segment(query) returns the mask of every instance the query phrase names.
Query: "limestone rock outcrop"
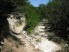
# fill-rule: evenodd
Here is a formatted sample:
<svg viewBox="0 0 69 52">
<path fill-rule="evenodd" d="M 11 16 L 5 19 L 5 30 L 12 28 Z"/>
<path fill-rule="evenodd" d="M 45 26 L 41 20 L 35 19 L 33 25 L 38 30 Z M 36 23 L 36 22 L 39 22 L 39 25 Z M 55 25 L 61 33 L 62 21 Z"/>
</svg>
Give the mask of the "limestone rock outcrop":
<svg viewBox="0 0 69 52">
<path fill-rule="evenodd" d="M 9 14 L 9 17 L 7 19 L 9 23 L 9 27 L 12 32 L 17 33 L 21 33 L 25 25 L 25 18 L 24 14 L 18 13 L 19 14 L 15 13 L 16 14 L 12 13 L 14 14 Z"/>
</svg>

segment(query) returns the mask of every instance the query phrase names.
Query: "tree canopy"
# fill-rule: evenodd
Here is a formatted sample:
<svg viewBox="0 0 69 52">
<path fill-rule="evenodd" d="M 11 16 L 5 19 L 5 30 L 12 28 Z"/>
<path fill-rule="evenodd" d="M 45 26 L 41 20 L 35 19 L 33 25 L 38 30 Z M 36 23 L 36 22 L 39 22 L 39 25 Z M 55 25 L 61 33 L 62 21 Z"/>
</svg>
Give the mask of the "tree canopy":
<svg viewBox="0 0 69 52">
<path fill-rule="evenodd" d="M 40 17 L 43 19 L 44 18 L 48 19 L 49 24 L 50 28 L 50 31 L 54 32 L 56 36 L 60 37 L 65 40 L 65 41 L 69 43 L 68 41 L 69 39 L 69 29 L 68 31 L 69 25 L 69 19 L 68 21 L 69 17 L 69 14 L 68 16 L 69 12 L 69 1 L 67 0 L 54 0 L 50 1 L 47 5 L 43 4 L 42 3 L 39 7 L 40 11 Z"/>
<path fill-rule="evenodd" d="M 66 29 L 69 28 L 69 19 L 68 21 L 69 17 L 69 14 L 68 16 L 69 10 L 69 1 L 67 0 L 52 0 L 52 2 L 49 2 L 46 9 L 46 16 L 49 21 L 50 24 L 51 22 L 50 27 L 51 25 L 51 30 L 55 32 L 57 36 L 61 37 L 62 38 L 66 41 L 68 41 L 69 39 L 69 32 L 68 34 L 69 30 Z"/>
</svg>

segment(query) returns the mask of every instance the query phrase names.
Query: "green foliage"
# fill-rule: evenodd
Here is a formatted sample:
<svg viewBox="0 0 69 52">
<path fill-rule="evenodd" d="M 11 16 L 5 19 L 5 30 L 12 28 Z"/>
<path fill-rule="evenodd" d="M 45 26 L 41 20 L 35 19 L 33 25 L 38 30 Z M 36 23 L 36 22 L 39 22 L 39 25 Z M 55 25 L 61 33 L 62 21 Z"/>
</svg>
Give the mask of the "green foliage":
<svg viewBox="0 0 69 52">
<path fill-rule="evenodd" d="M 16 6 L 24 6 L 27 2 L 29 0 L 11 0 L 12 2 L 16 4 Z"/>
<path fill-rule="evenodd" d="M 67 41 L 68 44 L 69 42 L 68 43 L 69 37 L 68 39 L 69 32 L 68 34 L 69 31 L 67 31 L 67 27 L 69 27 L 69 19 L 68 21 L 69 17 L 69 14 L 68 16 L 69 12 L 69 1 L 67 0 L 52 0 L 52 2 L 49 2 L 46 9 L 46 16 L 48 19 L 49 23 L 51 23 L 50 26 L 51 26 L 51 30 L 55 32 L 56 35 L 62 38 L 66 41 Z"/>
<path fill-rule="evenodd" d="M 15 7 L 15 6 L 13 2 L 10 1 L 12 0 L 7 1 L 9 0 L 0 0 L 0 14 L 1 16 L 5 14 L 7 15 L 8 12 L 9 14 L 12 10 L 13 12 L 13 10 Z M 4 3 L 4 4 L 3 5 L 3 3 Z"/>
<path fill-rule="evenodd" d="M 16 46 L 18 49 L 20 44 L 21 45 L 20 41 L 16 40 L 15 44 L 16 42 Z"/>
<path fill-rule="evenodd" d="M 45 18 L 48 19 L 49 24 L 50 28 L 51 31 L 55 33 L 55 35 L 60 37 L 62 40 L 63 38 L 65 42 L 66 41 L 69 45 L 68 39 L 69 41 L 69 30 L 66 29 L 69 27 L 69 19 L 68 21 L 69 17 L 69 0 L 53 0 L 51 1 L 46 5 L 42 4 L 39 6 L 41 19 Z M 57 40 L 59 41 L 61 39 Z M 53 38 L 53 40 L 54 40 L 54 39 Z M 55 38 L 55 40 L 56 40 L 56 39 Z"/>
<path fill-rule="evenodd" d="M 47 8 L 45 4 L 40 4 L 39 9 L 40 10 L 40 14 L 41 20 L 44 18 L 46 18 L 46 8 Z"/>
<path fill-rule="evenodd" d="M 40 21 L 40 17 L 39 13 L 38 8 L 35 8 L 31 6 L 29 6 L 26 11 L 26 19 L 27 27 L 29 28 L 26 29 L 29 34 L 30 32 L 30 31 L 34 29 L 34 28 L 38 23 Z"/>
<path fill-rule="evenodd" d="M 12 2 L 10 1 L 12 0 L 0 0 L 0 34 L 0 38 L 4 38 L 2 37 L 1 36 L 8 36 L 4 34 L 10 33 L 9 32 L 9 25 L 7 20 L 8 14 L 12 12 L 12 10 L 13 12 L 15 8 L 15 4 Z M 4 3 L 4 4 L 3 5 L 3 3 Z"/>
</svg>

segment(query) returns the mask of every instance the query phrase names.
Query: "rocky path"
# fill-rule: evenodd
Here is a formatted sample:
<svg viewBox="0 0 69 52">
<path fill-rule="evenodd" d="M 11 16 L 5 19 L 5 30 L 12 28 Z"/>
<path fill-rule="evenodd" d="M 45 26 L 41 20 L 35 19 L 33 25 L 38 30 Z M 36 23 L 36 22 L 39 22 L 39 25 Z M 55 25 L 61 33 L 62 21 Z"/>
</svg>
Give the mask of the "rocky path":
<svg viewBox="0 0 69 52">
<path fill-rule="evenodd" d="M 16 35 L 17 38 L 20 39 L 21 43 L 22 41 L 22 44 L 26 45 L 22 47 L 21 45 L 19 49 L 15 49 L 19 51 L 16 52 L 55 52 L 61 50 L 61 46 L 58 44 L 54 42 L 47 39 L 48 38 L 48 34 L 45 33 L 45 25 L 44 27 L 43 23 L 38 23 L 40 24 L 36 26 L 36 27 L 30 36 L 29 37 L 25 31 L 24 31 L 20 34 L 22 35 Z"/>
<path fill-rule="evenodd" d="M 42 22 L 40 23 L 39 24 L 36 28 L 35 27 L 34 34 L 32 34 L 32 38 L 33 36 L 32 40 L 36 43 L 32 43 L 35 45 L 35 48 L 39 48 L 42 52 L 55 52 L 59 50 L 61 50 L 61 46 L 54 42 L 47 39 L 48 38 L 48 34 L 45 33 L 45 27 Z"/>
</svg>

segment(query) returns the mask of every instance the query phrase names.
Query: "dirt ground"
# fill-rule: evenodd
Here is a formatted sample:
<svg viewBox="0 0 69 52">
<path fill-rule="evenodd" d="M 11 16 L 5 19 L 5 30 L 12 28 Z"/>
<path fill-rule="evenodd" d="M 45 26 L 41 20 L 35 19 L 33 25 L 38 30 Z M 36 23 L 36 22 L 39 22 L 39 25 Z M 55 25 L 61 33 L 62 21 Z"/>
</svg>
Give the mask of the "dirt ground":
<svg viewBox="0 0 69 52">
<path fill-rule="evenodd" d="M 10 38 L 10 39 L 7 40 L 6 38 L 4 41 L 4 46 L 1 51 L 2 52 L 40 52 L 40 50 L 38 49 L 33 48 L 35 47 L 27 47 L 23 45 L 18 45 L 20 46 L 16 47 L 16 44 L 14 40 Z"/>
</svg>

